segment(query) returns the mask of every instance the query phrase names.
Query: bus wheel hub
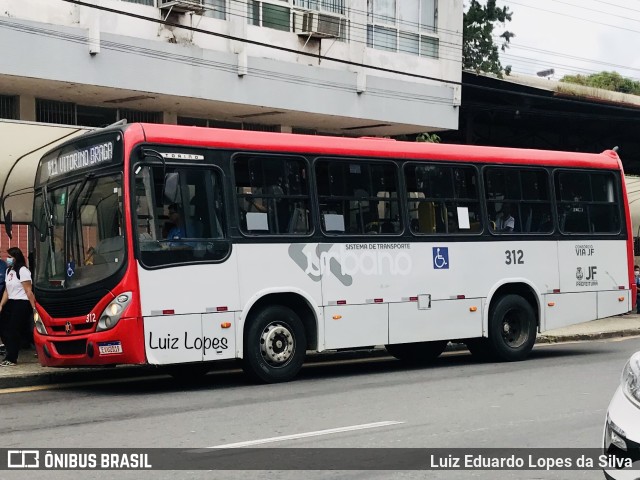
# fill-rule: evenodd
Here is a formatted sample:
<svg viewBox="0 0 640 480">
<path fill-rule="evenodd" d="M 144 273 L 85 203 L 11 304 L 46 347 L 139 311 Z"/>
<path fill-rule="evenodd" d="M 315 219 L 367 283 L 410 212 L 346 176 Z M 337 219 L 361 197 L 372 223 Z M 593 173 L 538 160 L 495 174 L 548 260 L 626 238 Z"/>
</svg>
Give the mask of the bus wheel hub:
<svg viewBox="0 0 640 480">
<path fill-rule="evenodd" d="M 294 338 L 288 328 L 280 324 L 276 324 L 272 323 L 266 327 L 261 336 L 261 351 L 264 358 L 270 363 L 280 365 L 286 362 L 292 357 L 294 350 Z"/>
</svg>

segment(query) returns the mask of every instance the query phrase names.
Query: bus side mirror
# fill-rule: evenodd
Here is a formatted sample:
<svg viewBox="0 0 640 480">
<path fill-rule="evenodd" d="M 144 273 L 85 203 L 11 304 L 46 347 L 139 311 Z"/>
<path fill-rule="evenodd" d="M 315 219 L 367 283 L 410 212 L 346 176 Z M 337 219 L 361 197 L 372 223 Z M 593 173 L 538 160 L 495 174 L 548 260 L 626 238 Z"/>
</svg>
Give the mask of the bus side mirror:
<svg viewBox="0 0 640 480">
<path fill-rule="evenodd" d="M 5 213 L 5 229 L 6 233 L 10 240 L 11 238 L 12 240 L 12 212 L 10 209 L 9 211 Z"/>
</svg>

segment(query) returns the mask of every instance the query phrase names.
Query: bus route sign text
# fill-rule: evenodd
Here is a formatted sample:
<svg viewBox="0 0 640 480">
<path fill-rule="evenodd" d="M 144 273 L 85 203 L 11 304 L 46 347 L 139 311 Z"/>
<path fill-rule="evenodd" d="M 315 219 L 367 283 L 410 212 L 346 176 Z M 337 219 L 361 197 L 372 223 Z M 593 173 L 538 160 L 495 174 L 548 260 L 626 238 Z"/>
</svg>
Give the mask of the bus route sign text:
<svg viewBox="0 0 640 480">
<path fill-rule="evenodd" d="M 46 164 L 46 170 L 48 178 L 54 177 L 86 168 L 97 166 L 103 163 L 113 160 L 114 150 L 114 145 L 112 141 L 108 141 L 97 145 L 90 146 L 84 149 L 71 152 L 52 159 L 48 160 Z"/>
</svg>

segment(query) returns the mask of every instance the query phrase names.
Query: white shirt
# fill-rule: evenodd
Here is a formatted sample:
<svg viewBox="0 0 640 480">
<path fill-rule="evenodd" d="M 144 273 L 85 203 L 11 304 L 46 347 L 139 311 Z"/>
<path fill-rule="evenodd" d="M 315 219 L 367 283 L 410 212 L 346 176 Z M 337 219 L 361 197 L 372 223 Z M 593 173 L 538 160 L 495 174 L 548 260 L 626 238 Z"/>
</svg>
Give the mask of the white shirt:
<svg viewBox="0 0 640 480">
<path fill-rule="evenodd" d="M 23 286 L 22 282 L 28 281 L 32 280 L 30 271 L 24 266 L 20 270 L 20 279 L 17 278 L 16 272 L 12 269 L 8 271 L 5 277 L 5 281 L 8 299 L 13 300 L 29 300 Z"/>
</svg>

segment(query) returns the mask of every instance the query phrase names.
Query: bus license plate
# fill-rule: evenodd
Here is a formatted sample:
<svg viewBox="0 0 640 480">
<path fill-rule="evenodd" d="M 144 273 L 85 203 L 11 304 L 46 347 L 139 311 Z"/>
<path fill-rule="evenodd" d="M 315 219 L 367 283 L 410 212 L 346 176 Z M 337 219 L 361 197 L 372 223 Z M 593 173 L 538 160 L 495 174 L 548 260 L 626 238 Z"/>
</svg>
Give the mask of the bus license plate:
<svg viewBox="0 0 640 480">
<path fill-rule="evenodd" d="M 100 355 L 104 355 L 115 354 L 123 353 L 121 342 L 117 341 L 119 342 L 115 342 L 99 343 L 98 346 Z"/>
</svg>

